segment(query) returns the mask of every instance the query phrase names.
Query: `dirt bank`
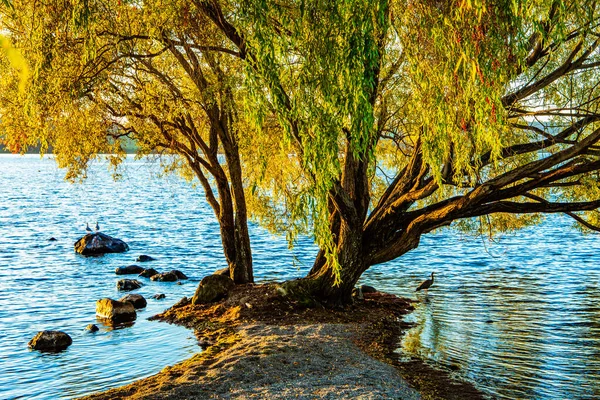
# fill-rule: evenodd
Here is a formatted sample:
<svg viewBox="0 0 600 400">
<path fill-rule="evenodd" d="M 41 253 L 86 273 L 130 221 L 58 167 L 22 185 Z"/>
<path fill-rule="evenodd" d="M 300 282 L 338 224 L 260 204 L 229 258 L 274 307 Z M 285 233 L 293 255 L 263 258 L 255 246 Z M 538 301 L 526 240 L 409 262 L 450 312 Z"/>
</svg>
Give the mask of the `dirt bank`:
<svg viewBox="0 0 600 400">
<path fill-rule="evenodd" d="M 227 299 L 215 304 L 199 306 L 190 305 L 168 310 L 154 318 L 192 328 L 205 350 L 186 361 L 164 369 L 158 374 L 122 387 L 86 397 L 86 399 L 185 399 L 194 398 L 243 399 L 247 398 L 268 399 L 332 399 L 345 398 L 368 399 L 412 399 L 423 398 L 474 399 L 482 396 L 469 385 L 450 381 L 446 376 L 419 363 L 413 365 L 398 363 L 393 351 L 397 347 L 399 338 L 408 325 L 400 322 L 401 316 L 413 310 L 410 301 L 382 293 L 366 294 L 364 300 L 347 307 L 333 310 L 314 305 L 310 308 L 280 295 L 275 284 L 237 286 Z"/>
</svg>

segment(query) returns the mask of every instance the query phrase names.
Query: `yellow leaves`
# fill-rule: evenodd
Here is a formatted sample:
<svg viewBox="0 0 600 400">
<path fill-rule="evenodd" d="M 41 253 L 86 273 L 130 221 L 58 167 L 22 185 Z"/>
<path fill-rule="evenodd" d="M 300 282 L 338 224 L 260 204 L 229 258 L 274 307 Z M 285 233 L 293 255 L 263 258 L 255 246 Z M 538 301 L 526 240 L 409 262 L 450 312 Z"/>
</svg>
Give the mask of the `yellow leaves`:
<svg viewBox="0 0 600 400">
<path fill-rule="evenodd" d="M 18 72 L 19 78 L 19 93 L 24 93 L 30 74 L 29 66 L 26 60 L 21 53 L 21 51 L 13 46 L 10 40 L 5 36 L 0 35 L 0 47 L 2 51 L 7 58 L 11 66 Z"/>
</svg>

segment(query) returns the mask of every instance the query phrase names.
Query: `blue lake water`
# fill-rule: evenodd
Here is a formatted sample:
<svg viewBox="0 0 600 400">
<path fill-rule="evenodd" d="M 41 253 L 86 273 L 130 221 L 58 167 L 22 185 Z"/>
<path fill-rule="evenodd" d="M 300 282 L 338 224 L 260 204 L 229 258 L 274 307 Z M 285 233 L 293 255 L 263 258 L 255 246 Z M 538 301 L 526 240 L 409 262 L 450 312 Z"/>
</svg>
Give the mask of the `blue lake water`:
<svg viewBox="0 0 600 400">
<path fill-rule="evenodd" d="M 0 398 L 50 399 L 71 398 L 121 385 L 152 374 L 199 351 L 193 333 L 181 327 L 145 320 L 183 297 L 192 295 L 201 277 L 225 265 L 216 222 L 201 191 L 175 177 L 157 177 L 158 164 L 127 159 L 122 180 L 114 182 L 103 164 L 94 165 L 85 183 L 72 185 L 63 181 L 64 174 L 51 159 L 0 155 Z M 449 229 L 423 238 L 420 247 L 398 260 L 372 268 L 364 274 L 363 283 L 416 300 L 416 311 L 406 318 L 417 323 L 403 339 L 402 355 L 417 355 L 438 366 L 452 368 L 459 378 L 474 381 L 478 387 L 493 398 L 565 399 L 563 398 L 600 398 L 600 240 L 598 235 L 583 235 L 572 229 L 570 219 L 553 216 L 539 227 L 496 238 L 496 242 L 463 236 Z M 140 277 L 145 285 L 135 292 L 148 297 L 148 307 L 140 312 L 133 327 L 114 330 L 104 326 L 95 334 L 85 333 L 84 326 L 95 322 L 95 301 L 103 297 L 120 298 L 113 269 L 132 264 L 140 253 L 155 256 L 157 260 L 147 264 L 158 270 L 180 269 L 191 278 L 181 284 L 152 282 Z M 253 224 L 251 231 L 256 281 L 277 280 L 305 275 L 316 252 L 309 239 L 304 239 L 291 252 L 283 238 L 273 236 Z M 84 257 L 74 254 L 73 243 L 84 234 L 86 221 L 93 225 L 98 220 L 104 233 L 124 239 L 130 246 L 130 252 L 99 257 Z M 27 349 L 27 342 L 42 329 L 63 330 L 73 337 L 73 345 L 60 354 L 43 354 Z M 437 272 L 435 284 L 427 294 L 414 292 L 415 287 L 433 271 Z M 165 293 L 165 300 L 151 299 L 155 293 Z"/>
</svg>

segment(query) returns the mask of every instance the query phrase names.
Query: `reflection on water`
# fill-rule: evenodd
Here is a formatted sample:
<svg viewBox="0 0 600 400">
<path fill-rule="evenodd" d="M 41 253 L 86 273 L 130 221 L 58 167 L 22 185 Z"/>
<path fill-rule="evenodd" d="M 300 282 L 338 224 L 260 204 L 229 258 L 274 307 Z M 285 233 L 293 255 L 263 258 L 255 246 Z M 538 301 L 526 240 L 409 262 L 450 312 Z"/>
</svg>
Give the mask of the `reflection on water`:
<svg viewBox="0 0 600 400">
<path fill-rule="evenodd" d="M 417 355 L 437 363 L 476 383 L 479 388 L 496 398 L 530 398 L 539 399 L 600 398 L 600 243 L 598 235 L 583 235 L 571 229 L 570 219 L 552 216 L 537 230 L 526 230 L 501 238 L 494 244 L 485 243 L 479 238 L 465 238 L 449 229 L 422 240 L 421 247 L 401 259 L 368 271 L 363 281 L 416 300 L 416 311 L 406 318 L 418 324 L 407 333 L 402 344 L 404 354 Z M 415 292 L 414 288 L 432 272 L 436 271 L 436 281 L 429 293 Z"/>
<path fill-rule="evenodd" d="M 184 296 L 191 296 L 201 276 L 225 266 L 220 243 L 218 226 L 200 191 L 174 178 L 156 178 L 149 173 L 157 169 L 143 161 L 128 160 L 123 181 L 112 182 L 104 166 L 95 167 L 83 185 L 70 185 L 63 181 L 64 172 L 57 169 L 53 161 L 32 157 L 0 156 L 0 355 L 0 398 L 40 398 L 74 397 L 120 385 L 157 372 L 199 350 L 192 333 L 180 327 L 146 320 Z M 362 282 L 416 300 L 416 311 L 406 318 L 418 324 L 404 337 L 403 352 L 418 355 L 455 371 L 494 397 L 547 399 L 600 398 L 600 243 L 597 235 L 584 236 L 571 229 L 571 221 L 553 216 L 537 230 L 526 230 L 502 238 L 494 245 L 447 230 L 423 238 L 420 247 L 400 259 L 368 270 Z M 115 268 L 132 264 L 139 253 L 159 257 L 149 265 L 158 270 L 179 269 L 191 278 L 180 285 L 141 279 L 145 285 L 137 291 L 148 299 L 148 307 L 140 312 L 133 327 L 113 330 L 98 323 L 100 332 L 84 332 L 85 325 L 96 322 L 94 301 L 103 297 L 120 298 L 123 294 L 116 291 Z M 303 239 L 291 254 L 283 238 L 273 237 L 257 226 L 250 226 L 256 281 L 287 279 L 305 275 L 316 252 L 309 239 Z M 105 233 L 124 239 L 132 249 L 127 253 L 93 257 L 77 256 L 72 245 L 84 232 L 85 222 L 95 223 L 97 218 Z M 44 354 L 26 349 L 28 340 L 41 329 L 62 329 L 72 336 L 74 344 L 61 354 Z M 413 291 L 426 278 L 435 270 L 436 281 L 428 293 Z M 151 298 L 155 293 L 166 293 L 164 301 Z M 59 239 L 55 242 L 45 241 L 50 237 Z"/>
<path fill-rule="evenodd" d="M 162 311 L 184 296 L 191 296 L 202 276 L 226 266 L 222 253 L 218 226 L 200 191 L 175 178 L 157 178 L 151 174 L 158 166 L 128 159 L 123 181 L 113 182 L 103 164 L 95 166 L 82 186 L 64 183 L 64 171 L 58 170 L 54 161 L 33 156 L 20 157 L 0 155 L 0 399 L 51 399 L 77 396 L 121 385 L 158 372 L 164 367 L 185 359 L 200 350 L 192 332 L 181 327 L 146 320 L 151 316 Z M 145 285 L 135 292 L 146 297 L 148 304 L 131 327 L 116 330 L 103 325 L 95 317 L 95 301 L 103 297 L 120 298 L 126 293 L 116 291 L 116 281 L 125 277 L 114 275 L 115 268 L 133 264 L 140 253 L 155 256 L 157 260 L 147 264 L 160 271 L 178 269 L 191 278 L 180 285 L 139 278 Z M 257 280 L 304 274 L 292 266 L 292 257 L 283 238 L 274 238 L 254 226 L 252 230 Z M 130 247 L 130 252 L 96 257 L 84 257 L 74 254 L 73 243 L 83 235 L 86 222 L 93 226 L 97 219 L 104 233 L 126 240 Z M 72 336 L 73 344 L 61 354 L 43 354 L 27 349 L 27 342 L 40 330 L 63 330 Z M 297 254 L 307 260 L 315 251 L 308 244 L 305 253 L 298 249 Z M 94 334 L 83 330 L 89 323 L 96 323 L 101 329 Z M 151 297 L 157 293 L 164 293 L 167 297 L 160 301 Z M 58 241 L 46 241 L 53 236 Z"/>
</svg>

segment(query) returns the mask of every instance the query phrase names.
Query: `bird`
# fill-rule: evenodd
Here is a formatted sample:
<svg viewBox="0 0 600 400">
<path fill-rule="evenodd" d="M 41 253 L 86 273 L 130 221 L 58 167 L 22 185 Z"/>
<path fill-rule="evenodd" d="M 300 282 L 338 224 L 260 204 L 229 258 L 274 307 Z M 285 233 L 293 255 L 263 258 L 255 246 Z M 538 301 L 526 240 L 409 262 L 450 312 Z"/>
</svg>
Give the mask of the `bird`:
<svg viewBox="0 0 600 400">
<path fill-rule="evenodd" d="M 86 232 L 87 232 L 91 233 L 92 231 L 93 230 L 89 227 L 89 223 L 86 223 Z"/>
<path fill-rule="evenodd" d="M 98 232 L 100 228 L 99 229 L 99 225 L 97 221 L 96 220 L 95 231 Z"/>
<path fill-rule="evenodd" d="M 417 291 L 423 290 L 427 290 L 431 287 L 434 282 L 434 272 L 432 272 L 431 275 L 431 279 L 428 279 L 422 282 L 416 290 Z"/>
</svg>

